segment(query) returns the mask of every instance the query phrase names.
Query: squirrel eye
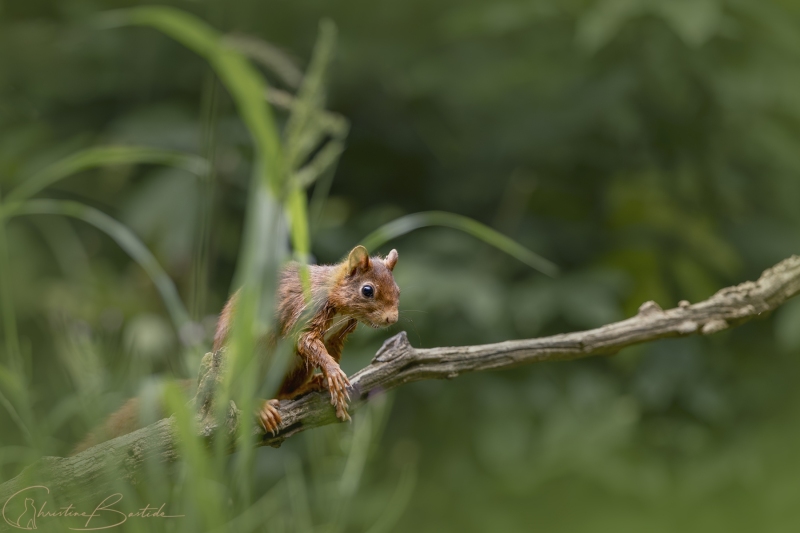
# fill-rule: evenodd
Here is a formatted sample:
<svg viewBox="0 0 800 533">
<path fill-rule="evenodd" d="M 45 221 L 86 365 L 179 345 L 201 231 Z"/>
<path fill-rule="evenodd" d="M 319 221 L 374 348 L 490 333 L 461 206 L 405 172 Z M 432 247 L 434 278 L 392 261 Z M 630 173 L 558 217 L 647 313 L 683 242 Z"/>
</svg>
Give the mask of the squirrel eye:
<svg viewBox="0 0 800 533">
<path fill-rule="evenodd" d="M 361 292 L 364 297 L 371 298 L 374 296 L 374 289 L 372 285 L 368 284 L 366 284 L 361 288 Z"/>
</svg>

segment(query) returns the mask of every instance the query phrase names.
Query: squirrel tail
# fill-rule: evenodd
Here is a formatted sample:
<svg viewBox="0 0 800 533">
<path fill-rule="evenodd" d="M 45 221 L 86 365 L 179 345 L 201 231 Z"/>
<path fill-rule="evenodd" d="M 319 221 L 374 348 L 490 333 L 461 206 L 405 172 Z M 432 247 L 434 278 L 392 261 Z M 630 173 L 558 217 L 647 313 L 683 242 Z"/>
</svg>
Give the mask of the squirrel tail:
<svg viewBox="0 0 800 533">
<path fill-rule="evenodd" d="M 87 434 L 85 438 L 76 445 L 70 453 L 70 455 L 75 455 L 89 448 L 106 441 L 132 432 L 140 428 L 139 416 L 140 406 L 140 400 L 137 396 L 128 400 L 116 411 L 111 414 L 104 422 Z"/>
<path fill-rule="evenodd" d="M 107 417 L 105 421 L 88 433 L 85 438 L 74 447 L 69 455 L 75 455 L 98 444 L 133 432 L 143 427 L 140 421 L 140 398 L 135 397 L 128 400 L 116 411 Z M 190 393 L 196 385 L 195 380 L 187 379 L 179 382 L 185 392 Z M 170 416 L 166 413 L 163 404 L 160 411 L 163 416 Z"/>
</svg>

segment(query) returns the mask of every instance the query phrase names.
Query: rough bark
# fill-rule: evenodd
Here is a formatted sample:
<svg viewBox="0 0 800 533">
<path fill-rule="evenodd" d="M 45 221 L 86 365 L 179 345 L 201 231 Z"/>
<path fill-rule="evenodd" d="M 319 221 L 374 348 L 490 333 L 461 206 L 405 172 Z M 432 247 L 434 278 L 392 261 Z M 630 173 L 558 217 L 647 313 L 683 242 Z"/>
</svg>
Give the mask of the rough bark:
<svg viewBox="0 0 800 533">
<path fill-rule="evenodd" d="M 574 359 L 589 356 L 614 353 L 625 347 L 662 338 L 712 334 L 737 325 L 774 310 L 800 291 L 800 256 L 792 256 L 764 272 L 758 280 L 723 289 L 706 300 L 693 304 L 683 301 L 675 308 L 663 310 L 653 301 L 645 302 L 634 317 L 594 329 L 533 339 L 509 341 L 483 345 L 422 349 L 411 347 L 404 331 L 387 340 L 369 365 L 351 377 L 351 410 L 356 409 L 371 396 L 407 383 L 427 379 L 451 379 L 468 372 L 509 368 L 531 363 Z M 36 484 L 45 484 L 54 489 L 77 489 L 86 500 L 104 491 L 105 472 L 110 468 L 134 483 L 145 463 L 171 463 L 178 458 L 171 419 L 165 419 L 138 431 L 101 444 L 72 457 L 62 458 L 46 457 L 12 480 L 0 485 L 0 502 L 30 482 L 28 472 L 37 471 Z M 338 421 L 326 393 L 312 393 L 296 400 L 280 402 L 281 430 L 275 437 L 256 430 L 257 445 L 277 446 L 296 433 Z M 210 438 L 222 431 L 228 432 L 236 421 L 236 410 L 232 408 L 224 430 L 207 415 L 199 420 L 198 434 Z"/>
</svg>

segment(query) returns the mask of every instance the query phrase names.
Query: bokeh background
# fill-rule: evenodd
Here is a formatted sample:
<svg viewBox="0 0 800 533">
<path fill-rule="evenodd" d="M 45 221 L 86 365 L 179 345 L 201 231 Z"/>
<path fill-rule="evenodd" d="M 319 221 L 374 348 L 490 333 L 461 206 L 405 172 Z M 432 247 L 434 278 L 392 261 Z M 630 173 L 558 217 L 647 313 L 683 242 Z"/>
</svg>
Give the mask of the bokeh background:
<svg viewBox="0 0 800 533">
<path fill-rule="evenodd" d="M 399 250 L 396 278 L 402 289 L 401 322 L 387 331 L 358 331 L 349 342 L 342 365 L 349 374 L 364 366 L 384 339 L 402 329 L 418 347 L 484 343 L 585 329 L 630 316 L 645 299 L 667 307 L 708 297 L 721 287 L 745 281 L 800 248 L 800 4 L 789 0 L 316 1 L 200 0 L 166 2 L 277 58 L 283 71 L 258 65 L 272 86 L 292 94 L 309 61 L 323 18 L 338 27 L 337 50 L 325 80 L 329 109 L 349 121 L 350 131 L 334 177 L 309 189 L 313 259 L 333 263 L 378 226 L 410 212 L 442 210 L 472 217 L 558 264 L 562 275 L 550 278 L 483 242 L 450 228 L 420 228 L 375 251 Z M 280 450 L 258 449 L 253 473 L 257 495 L 286 492 L 260 525 L 266 531 L 796 531 L 800 520 L 800 395 L 800 299 L 759 321 L 706 338 L 660 341 L 602 358 L 541 365 L 402 387 L 348 427 L 328 427 L 291 439 Z M 52 162 L 92 146 L 131 145 L 180 150 L 210 159 L 209 179 L 198 181 L 179 168 L 150 165 L 115 165 L 78 173 L 38 193 L 40 197 L 80 201 L 116 218 L 144 242 L 172 279 L 196 326 L 194 355 L 181 356 L 181 340 L 151 279 L 112 239 L 85 223 L 56 216 L 19 216 L 6 224 L 7 257 L 2 266 L 5 312 L 13 310 L 27 382 L 0 375 L 3 481 L 16 474 L 35 455 L 64 455 L 96 421 L 155 379 L 193 377 L 198 356 L 209 348 L 215 316 L 230 292 L 240 246 L 253 146 L 233 101 L 206 61 L 159 31 L 142 27 L 104 28 L 93 22 L 100 11 L 139 4 L 106 0 L 3 0 L 0 4 L 0 194 Z M 0 353 L 9 358 L 9 321 L 5 319 Z M 36 428 L 32 439 L 14 423 L 17 417 Z M 352 495 L 346 508 L 335 503 L 342 491 Z M 103 401 L 80 402 L 88 390 Z"/>
</svg>

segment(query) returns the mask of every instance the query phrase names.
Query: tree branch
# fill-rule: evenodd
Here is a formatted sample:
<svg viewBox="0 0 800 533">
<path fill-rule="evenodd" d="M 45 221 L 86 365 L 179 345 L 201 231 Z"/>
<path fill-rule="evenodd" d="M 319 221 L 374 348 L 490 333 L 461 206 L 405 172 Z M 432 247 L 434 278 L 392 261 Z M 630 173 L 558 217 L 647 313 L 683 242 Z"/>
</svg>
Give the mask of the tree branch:
<svg viewBox="0 0 800 533">
<path fill-rule="evenodd" d="M 572 359 L 616 352 L 625 347 L 667 337 L 680 337 L 711 334 L 740 324 L 775 309 L 800 291 L 800 256 L 792 256 L 764 272 L 758 280 L 723 289 L 706 300 L 693 304 L 683 301 L 675 309 L 663 310 L 652 300 L 642 304 L 636 316 L 595 329 L 533 339 L 510 341 L 484 345 L 422 349 L 411 347 L 404 331 L 387 340 L 369 365 L 351 377 L 351 410 L 356 409 L 372 395 L 412 382 L 427 379 L 451 379 L 468 372 L 510 368 L 531 363 Z M 81 498 L 90 499 L 103 492 L 102 473 L 114 468 L 125 478 L 135 482 L 145 462 L 168 463 L 178 459 L 171 419 L 165 419 L 135 432 L 98 445 L 72 457 L 43 459 L 12 480 L 0 485 L 0 503 L 28 482 L 26 474 L 34 470 L 47 478 L 33 480 L 56 489 L 80 488 Z M 256 431 L 259 445 L 277 446 L 296 433 L 338 421 L 325 392 L 315 392 L 294 400 L 280 402 L 281 428 L 277 436 L 265 435 L 259 427 Z M 201 436 L 211 438 L 221 431 L 229 432 L 230 428 L 221 429 L 213 422 L 203 422 L 198 430 Z"/>
<path fill-rule="evenodd" d="M 634 317 L 594 329 L 539 338 L 472 346 L 420 349 L 410 346 L 406 333 L 402 332 L 387 340 L 378 351 L 371 364 L 350 377 L 355 394 L 351 393 L 355 408 L 372 394 L 412 382 L 427 379 L 451 379 L 468 372 L 510 368 L 531 363 L 574 359 L 596 355 L 613 354 L 626 347 L 667 337 L 684 337 L 694 335 L 708 335 L 740 324 L 774 310 L 800 291 L 800 256 L 793 256 L 765 271 L 758 280 L 722 289 L 708 299 L 694 304 L 683 301 L 675 309 L 663 310 L 653 301 L 644 302 Z M 276 446 L 295 433 L 337 421 L 330 406 L 327 393 L 317 392 L 292 401 L 281 402 L 282 429 L 277 436 L 264 436 L 262 444 Z"/>
</svg>

